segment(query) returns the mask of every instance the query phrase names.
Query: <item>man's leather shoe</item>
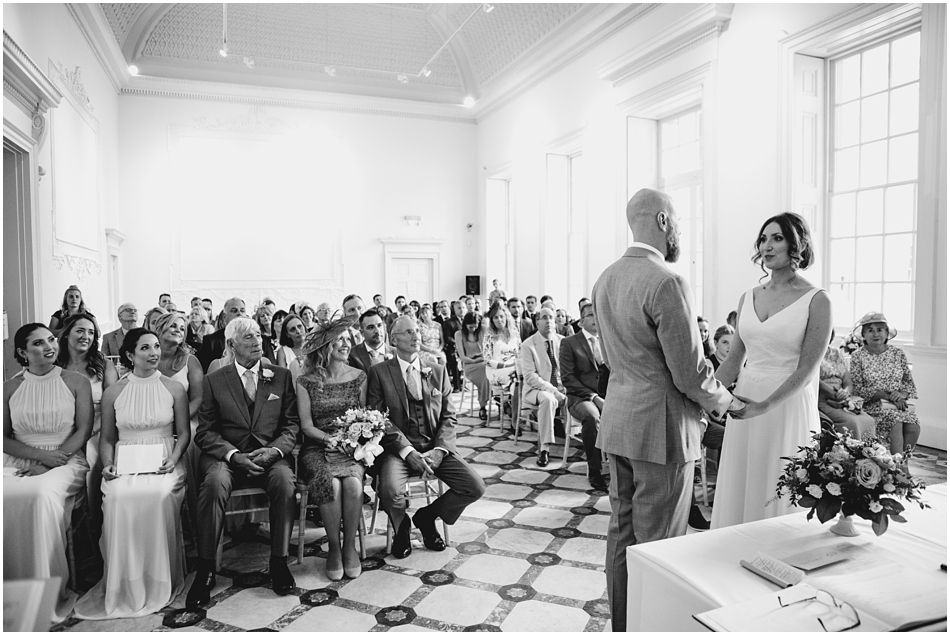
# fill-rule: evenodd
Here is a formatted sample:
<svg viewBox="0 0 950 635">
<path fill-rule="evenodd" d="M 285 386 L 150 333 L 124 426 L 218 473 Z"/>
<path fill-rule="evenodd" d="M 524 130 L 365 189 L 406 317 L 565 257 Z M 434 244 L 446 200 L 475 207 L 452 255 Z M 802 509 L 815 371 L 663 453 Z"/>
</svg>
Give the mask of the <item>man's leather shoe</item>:
<svg viewBox="0 0 950 635">
<path fill-rule="evenodd" d="M 705 519 L 698 505 L 692 505 L 689 515 L 688 524 L 690 528 L 696 531 L 702 532 L 710 529 L 710 525 L 709 521 Z"/>
<path fill-rule="evenodd" d="M 421 531 L 425 547 L 432 551 L 444 551 L 447 546 L 436 528 L 434 515 L 427 511 L 429 507 L 424 507 L 415 513 L 413 517 L 413 523 Z"/>
<path fill-rule="evenodd" d="M 203 568 L 200 565 L 186 599 L 186 608 L 193 611 L 198 610 L 209 604 L 211 592 L 216 585 L 216 578 L 213 569 Z"/>
<path fill-rule="evenodd" d="M 536 463 L 540 467 L 546 467 L 549 463 L 549 452 L 546 450 L 541 450 Z"/>
<path fill-rule="evenodd" d="M 286 563 L 285 559 L 270 559 L 270 574 L 272 581 L 273 591 L 279 595 L 289 595 L 295 588 L 295 580 Z"/>
<path fill-rule="evenodd" d="M 405 516 L 400 526 L 395 531 L 392 546 L 392 555 L 400 559 L 408 557 L 412 553 L 412 548 L 410 539 L 411 527 L 409 517 Z"/>
<path fill-rule="evenodd" d="M 608 485 L 606 480 L 602 474 L 596 474 L 589 479 L 590 484 L 592 489 L 603 491 L 608 491 Z"/>
</svg>

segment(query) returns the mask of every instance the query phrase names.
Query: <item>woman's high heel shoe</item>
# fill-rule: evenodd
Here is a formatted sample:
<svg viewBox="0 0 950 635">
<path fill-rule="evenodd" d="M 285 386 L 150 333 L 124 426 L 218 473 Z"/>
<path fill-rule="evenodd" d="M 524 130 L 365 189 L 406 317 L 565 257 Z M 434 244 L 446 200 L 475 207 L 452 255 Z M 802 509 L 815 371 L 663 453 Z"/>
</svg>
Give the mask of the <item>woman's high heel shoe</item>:
<svg viewBox="0 0 950 635">
<path fill-rule="evenodd" d="M 362 571 L 361 565 L 359 563 L 356 567 L 350 568 L 345 567 L 343 571 L 347 579 L 355 579 L 359 577 Z"/>
<path fill-rule="evenodd" d="M 327 569 L 326 572 L 327 577 L 332 581 L 338 581 L 342 579 L 344 575 L 344 569 L 335 570 Z"/>
</svg>

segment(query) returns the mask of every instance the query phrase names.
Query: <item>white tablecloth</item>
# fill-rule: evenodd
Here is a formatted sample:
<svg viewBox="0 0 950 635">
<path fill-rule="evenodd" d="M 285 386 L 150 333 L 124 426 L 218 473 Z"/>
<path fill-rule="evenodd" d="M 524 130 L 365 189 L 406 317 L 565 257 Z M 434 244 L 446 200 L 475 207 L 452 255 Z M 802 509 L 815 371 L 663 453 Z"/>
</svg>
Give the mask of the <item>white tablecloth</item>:
<svg viewBox="0 0 950 635">
<path fill-rule="evenodd" d="M 740 558 L 751 560 L 758 551 L 779 557 L 845 541 L 866 546 L 865 556 L 878 562 L 899 561 L 905 566 L 931 572 L 947 561 L 947 483 L 926 488 L 923 498 L 932 508 L 924 510 L 905 503 L 907 524 L 891 523 L 886 533 L 878 538 L 874 535 L 869 521 L 858 518 L 854 523 L 862 534 L 854 538 L 839 537 L 828 530 L 834 521 L 821 525 L 816 517 L 807 522 L 805 512 L 627 548 L 628 587 L 627 622 L 629 631 L 706 631 L 704 627 L 692 618 L 693 614 L 748 600 L 778 590 L 776 586 L 740 566 Z M 809 573 L 805 581 L 818 579 L 822 576 L 840 574 L 843 567 L 835 565 Z M 846 566 L 861 567 L 861 559 Z"/>
</svg>

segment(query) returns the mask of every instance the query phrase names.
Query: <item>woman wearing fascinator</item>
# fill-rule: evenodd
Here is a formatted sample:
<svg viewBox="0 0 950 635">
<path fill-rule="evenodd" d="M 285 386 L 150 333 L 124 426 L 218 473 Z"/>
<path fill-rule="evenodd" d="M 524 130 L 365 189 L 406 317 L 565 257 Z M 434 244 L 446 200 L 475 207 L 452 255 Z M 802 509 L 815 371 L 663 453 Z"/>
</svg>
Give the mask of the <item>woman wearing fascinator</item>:
<svg viewBox="0 0 950 635">
<path fill-rule="evenodd" d="M 325 526 L 329 544 L 326 567 L 327 578 L 334 581 L 347 577 L 353 579 L 361 574 L 361 565 L 356 541 L 360 515 L 362 511 L 364 466 L 348 452 L 329 446 L 328 442 L 334 431 L 332 423 L 334 419 L 345 414 L 348 409 L 364 407 L 366 402 L 367 378 L 366 373 L 347 365 L 351 345 L 347 330 L 358 321 L 356 315 L 316 323 L 302 345 L 303 364 L 301 376 L 297 380 L 297 404 L 304 441 L 299 457 L 303 479 L 308 485 L 310 498 L 317 503 Z"/>
</svg>

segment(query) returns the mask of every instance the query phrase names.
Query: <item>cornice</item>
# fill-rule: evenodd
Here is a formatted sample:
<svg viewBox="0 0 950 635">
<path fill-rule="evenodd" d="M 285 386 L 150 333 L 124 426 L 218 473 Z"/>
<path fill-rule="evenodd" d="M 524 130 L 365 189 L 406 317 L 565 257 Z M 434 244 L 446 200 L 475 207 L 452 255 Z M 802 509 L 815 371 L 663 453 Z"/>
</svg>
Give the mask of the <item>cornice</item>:
<svg viewBox="0 0 950 635">
<path fill-rule="evenodd" d="M 101 9 L 98 4 L 72 3 L 66 3 L 65 6 L 114 89 L 118 94 L 125 79 L 130 75 L 111 30 L 106 22 Z"/>
<path fill-rule="evenodd" d="M 734 4 L 707 4 L 688 15 L 643 44 L 602 67 L 597 72 L 600 78 L 612 82 L 614 87 L 618 87 L 647 71 L 666 62 L 679 55 L 708 41 L 718 38 L 720 34 L 728 28 Z"/>
<path fill-rule="evenodd" d="M 49 108 L 58 106 L 62 98 L 62 94 L 49 78 L 4 30 L 3 34 L 4 62 L 4 87 L 9 84 L 17 89 L 17 93 L 22 97 L 32 100 L 31 110 L 38 110 L 44 114 Z"/>
</svg>

